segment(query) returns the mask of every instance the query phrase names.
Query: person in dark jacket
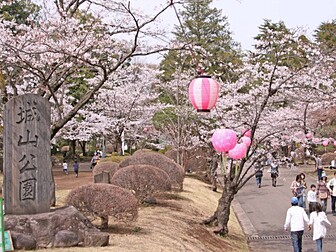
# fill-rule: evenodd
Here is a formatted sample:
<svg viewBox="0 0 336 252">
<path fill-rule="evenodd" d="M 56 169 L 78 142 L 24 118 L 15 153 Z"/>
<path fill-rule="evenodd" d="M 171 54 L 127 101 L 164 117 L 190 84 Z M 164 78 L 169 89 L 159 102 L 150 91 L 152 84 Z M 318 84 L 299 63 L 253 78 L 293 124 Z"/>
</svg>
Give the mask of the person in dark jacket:
<svg viewBox="0 0 336 252">
<path fill-rule="evenodd" d="M 256 167 L 255 168 L 255 172 L 256 182 L 258 187 L 261 188 L 261 185 L 263 173 L 263 168 L 261 164 L 262 163 L 258 163 Z"/>
<path fill-rule="evenodd" d="M 75 160 L 73 166 L 74 171 L 76 175 L 76 179 L 78 177 L 79 165 L 77 160 Z"/>
</svg>

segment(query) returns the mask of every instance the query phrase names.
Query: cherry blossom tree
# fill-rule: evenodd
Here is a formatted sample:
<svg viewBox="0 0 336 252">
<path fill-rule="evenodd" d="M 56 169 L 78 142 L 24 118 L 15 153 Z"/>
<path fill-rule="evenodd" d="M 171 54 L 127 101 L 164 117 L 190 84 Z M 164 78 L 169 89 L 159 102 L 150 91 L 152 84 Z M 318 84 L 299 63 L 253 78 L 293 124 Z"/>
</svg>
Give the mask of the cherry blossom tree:
<svg viewBox="0 0 336 252">
<path fill-rule="evenodd" d="M 53 113 L 52 118 L 52 138 L 87 104 L 91 102 L 97 92 L 108 82 L 113 82 L 117 72 L 134 57 L 167 50 L 168 46 L 151 46 L 147 39 L 161 37 L 161 30 L 155 29 L 151 26 L 158 18 L 164 12 L 174 3 L 170 1 L 155 13 L 149 16 L 143 14 L 132 8 L 131 4 L 124 1 L 107 1 L 101 0 L 93 1 L 83 0 L 71 1 L 57 0 L 54 7 L 55 13 L 49 13 L 42 9 L 46 17 L 41 19 L 38 25 L 29 26 L 4 20 L 0 21 L 0 64 L 6 85 L 5 93 L 1 94 L 8 98 L 29 92 L 37 93 L 49 100 L 52 104 Z M 69 92 L 70 88 L 78 89 L 79 85 L 86 86 L 79 95 L 75 96 L 73 92 Z M 13 33 L 14 25 L 17 32 Z"/>
<path fill-rule="evenodd" d="M 215 222 L 219 224 L 214 232 L 224 235 L 228 233 L 228 223 L 231 203 L 237 193 L 254 175 L 253 168 L 255 164 L 268 150 L 262 147 L 267 143 L 278 144 L 275 140 L 285 132 L 289 134 L 303 128 L 302 118 L 304 107 L 300 103 L 311 101 L 318 101 L 327 92 L 333 89 L 333 81 L 331 77 L 333 61 L 324 56 L 313 43 L 309 43 L 296 31 L 289 30 L 285 32 L 266 26 L 262 33 L 267 38 L 256 41 L 255 50 L 248 55 L 244 61 L 244 68 L 238 81 L 230 84 L 229 89 L 225 90 L 216 108 L 222 115 L 217 119 L 222 121 L 222 126 L 235 129 L 238 134 L 247 128 L 251 129 L 251 138 L 253 142 L 245 158 L 239 161 L 236 170 L 232 161 L 226 168 L 223 181 L 223 191 L 216 210 L 213 215 L 203 222 L 207 224 Z M 289 62 L 296 62 L 290 65 Z"/>
<path fill-rule="evenodd" d="M 104 85 L 95 95 L 93 101 L 83 107 L 73 119 L 69 121 L 59 133 L 64 139 L 77 140 L 83 142 L 89 141 L 92 137 L 99 136 L 103 136 L 109 139 L 113 139 L 117 144 L 120 153 L 121 143 L 121 136 L 124 132 L 126 140 L 137 135 L 144 136 L 144 127 L 151 127 L 151 119 L 153 115 L 160 107 L 156 102 L 158 95 L 156 91 L 159 81 L 156 77 L 159 73 L 156 66 L 152 66 L 143 64 L 132 64 L 124 67 L 113 75 L 114 81 L 107 81 Z"/>
</svg>

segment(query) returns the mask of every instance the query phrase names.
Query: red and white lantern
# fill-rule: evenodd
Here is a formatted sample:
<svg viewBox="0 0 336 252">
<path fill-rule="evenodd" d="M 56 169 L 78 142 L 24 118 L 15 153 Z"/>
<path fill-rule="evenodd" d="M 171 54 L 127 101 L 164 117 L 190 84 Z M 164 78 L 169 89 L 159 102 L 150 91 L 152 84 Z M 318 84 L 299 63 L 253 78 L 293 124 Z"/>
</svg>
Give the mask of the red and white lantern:
<svg viewBox="0 0 336 252">
<path fill-rule="evenodd" d="M 197 112 L 210 112 L 210 111 L 215 105 L 217 101 L 219 93 L 219 84 L 209 76 L 199 76 L 192 80 L 189 86 L 189 98 L 192 104 L 197 110 Z"/>
</svg>

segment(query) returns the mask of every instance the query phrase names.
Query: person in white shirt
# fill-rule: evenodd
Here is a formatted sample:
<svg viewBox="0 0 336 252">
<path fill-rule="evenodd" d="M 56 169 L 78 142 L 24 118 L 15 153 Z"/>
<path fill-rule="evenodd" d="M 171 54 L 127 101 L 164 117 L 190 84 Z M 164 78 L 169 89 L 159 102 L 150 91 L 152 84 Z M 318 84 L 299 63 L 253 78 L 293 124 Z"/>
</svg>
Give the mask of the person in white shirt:
<svg viewBox="0 0 336 252">
<path fill-rule="evenodd" d="M 331 204 L 332 214 L 335 215 L 336 215 L 336 210 L 335 206 L 336 202 L 336 187 L 333 185 L 336 185 L 336 172 L 334 172 L 334 178 L 330 179 L 328 183 L 327 184 L 327 189 L 329 190 L 331 197 Z"/>
<path fill-rule="evenodd" d="M 316 201 L 317 203 L 316 194 L 316 186 L 317 185 L 313 184 L 310 186 L 311 190 L 309 190 L 307 196 L 307 200 L 309 203 L 309 213 L 313 213 L 311 212 L 315 211 Z"/>
<path fill-rule="evenodd" d="M 63 170 L 64 174 L 68 174 L 68 166 L 65 160 L 64 159 L 62 166 L 63 166 Z"/>
<path fill-rule="evenodd" d="M 323 239 L 326 235 L 326 224 L 331 225 L 331 224 L 327 218 L 326 214 L 322 211 L 322 207 L 320 203 L 316 203 L 316 210 L 310 214 L 309 227 L 310 230 L 313 225 L 313 240 L 316 241 L 317 248 L 317 252 L 322 252 L 322 241 Z"/>
<path fill-rule="evenodd" d="M 284 230 L 287 231 L 290 225 L 291 238 L 294 251 L 295 252 L 301 252 L 302 250 L 302 235 L 303 237 L 305 222 L 308 226 L 309 220 L 307 215 L 304 209 L 303 208 L 298 206 L 298 200 L 295 196 L 291 198 L 291 203 L 292 207 L 290 207 L 287 211 L 286 218 L 284 226 Z"/>
</svg>

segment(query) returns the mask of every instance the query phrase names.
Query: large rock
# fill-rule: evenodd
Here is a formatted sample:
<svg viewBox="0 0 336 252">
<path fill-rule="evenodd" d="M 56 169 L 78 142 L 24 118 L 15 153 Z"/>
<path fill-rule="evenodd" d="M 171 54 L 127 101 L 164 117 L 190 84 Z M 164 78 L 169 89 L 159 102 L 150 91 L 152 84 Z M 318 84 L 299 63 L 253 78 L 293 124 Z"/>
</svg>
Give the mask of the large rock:
<svg viewBox="0 0 336 252">
<path fill-rule="evenodd" d="M 5 215 L 5 223 L 6 229 L 16 233 L 27 235 L 21 237 L 28 239 L 29 236 L 36 240 L 36 248 L 45 248 L 63 244 L 69 246 L 70 242 L 66 240 L 74 238 L 74 233 L 78 237 L 72 245 L 83 244 L 87 233 L 94 233 L 103 234 L 97 228 L 93 226 L 91 222 L 73 206 L 63 208 L 58 209 L 53 212 L 44 213 L 29 215 Z M 97 244 L 92 243 L 91 246 L 101 246 L 101 243 Z M 17 249 L 14 244 L 15 249 Z M 20 243 L 18 243 L 21 247 Z"/>
<path fill-rule="evenodd" d="M 77 234 L 74 232 L 66 230 L 62 230 L 56 233 L 53 243 L 53 247 L 68 247 L 77 246 L 80 242 L 80 241 Z"/>
<path fill-rule="evenodd" d="M 36 239 L 32 236 L 31 235 L 14 232 L 11 232 L 11 234 L 13 245 L 16 250 L 35 250 L 37 245 Z"/>
<path fill-rule="evenodd" d="M 107 172 L 104 172 L 100 173 L 96 175 L 94 175 L 94 183 L 104 183 L 109 184 L 110 182 L 110 174 Z"/>
<path fill-rule="evenodd" d="M 109 243 L 109 235 L 106 233 L 102 233 L 104 232 L 99 233 L 95 232 L 96 233 L 87 233 L 84 240 L 84 246 L 86 247 L 90 247 L 97 246 L 95 247 L 102 246 L 107 246 Z"/>
</svg>

